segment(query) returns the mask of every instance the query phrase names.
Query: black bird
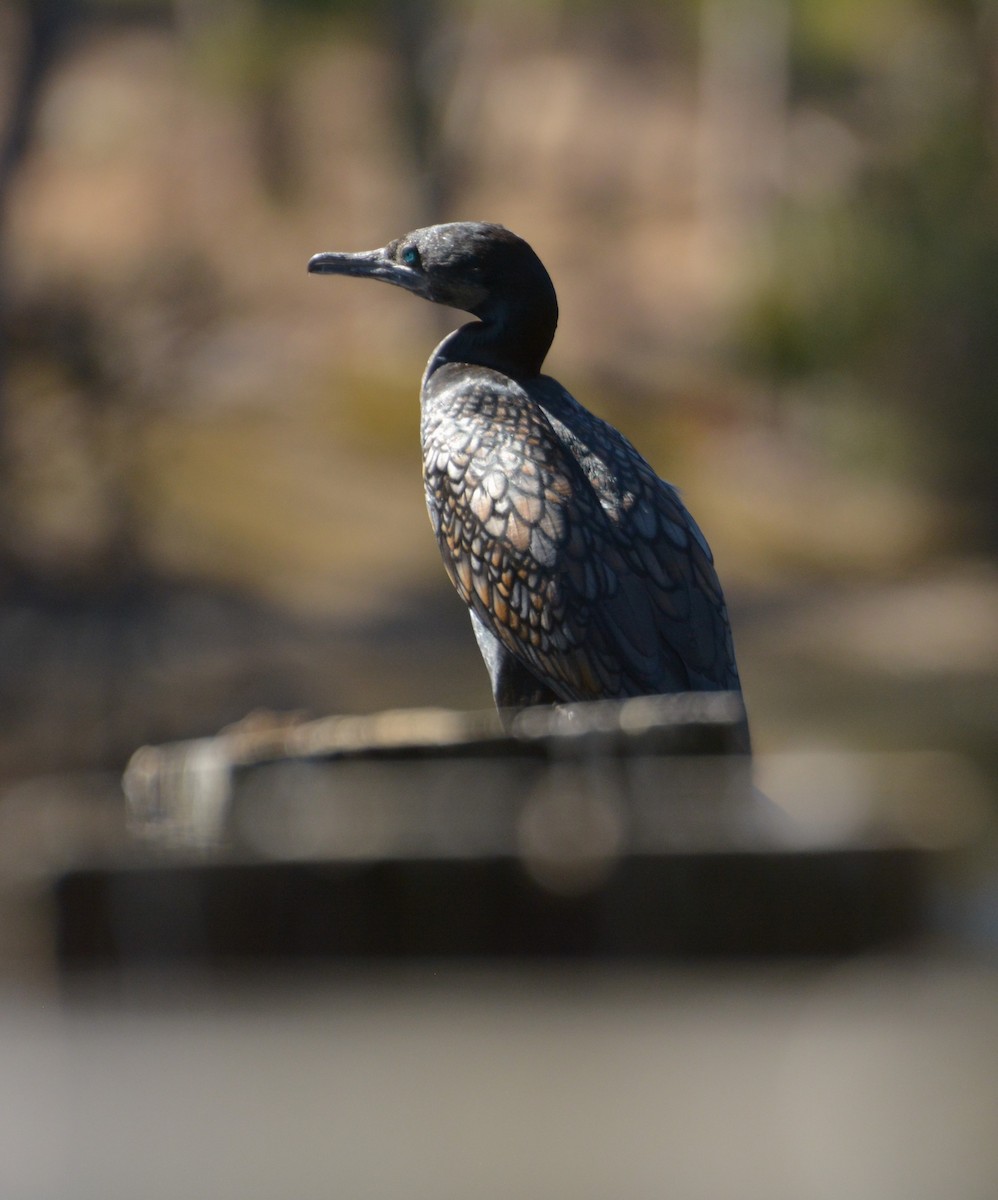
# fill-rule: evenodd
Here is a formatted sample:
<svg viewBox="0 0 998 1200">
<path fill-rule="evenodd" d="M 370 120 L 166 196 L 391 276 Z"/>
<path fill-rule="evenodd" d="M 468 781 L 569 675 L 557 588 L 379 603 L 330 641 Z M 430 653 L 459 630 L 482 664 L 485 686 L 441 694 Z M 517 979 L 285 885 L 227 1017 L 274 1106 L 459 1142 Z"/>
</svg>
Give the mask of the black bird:
<svg viewBox="0 0 998 1200">
<path fill-rule="evenodd" d="M 623 435 L 583 407 L 540 368 L 554 338 L 559 313 L 555 291 L 546 269 L 528 244 L 498 224 L 452 223 L 416 230 L 376 250 L 358 253 L 319 253 L 310 259 L 308 272 L 377 278 L 479 318 L 446 336 L 428 361 L 421 388 L 421 426 L 426 502 L 447 573 L 468 607 L 500 714 L 532 705 L 686 691 L 740 691 L 729 621 L 708 543 L 672 485 L 662 481 Z"/>
</svg>

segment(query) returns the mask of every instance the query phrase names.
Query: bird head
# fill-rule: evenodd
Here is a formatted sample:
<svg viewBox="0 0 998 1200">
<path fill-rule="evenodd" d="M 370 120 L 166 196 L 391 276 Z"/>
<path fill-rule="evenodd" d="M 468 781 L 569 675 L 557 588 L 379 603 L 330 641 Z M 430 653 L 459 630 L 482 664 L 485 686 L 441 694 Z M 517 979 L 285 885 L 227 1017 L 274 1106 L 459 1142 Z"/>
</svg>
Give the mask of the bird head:
<svg viewBox="0 0 998 1200">
<path fill-rule="evenodd" d="M 528 244 L 501 225 L 475 222 L 461 222 L 431 226 L 413 231 L 377 250 L 355 253 L 324 252 L 314 255 L 307 266 L 310 273 L 358 276 L 384 280 L 434 302 L 465 311 L 488 321 L 528 297 L 535 304 L 541 298 L 558 312 L 554 289 L 545 267 Z"/>
</svg>

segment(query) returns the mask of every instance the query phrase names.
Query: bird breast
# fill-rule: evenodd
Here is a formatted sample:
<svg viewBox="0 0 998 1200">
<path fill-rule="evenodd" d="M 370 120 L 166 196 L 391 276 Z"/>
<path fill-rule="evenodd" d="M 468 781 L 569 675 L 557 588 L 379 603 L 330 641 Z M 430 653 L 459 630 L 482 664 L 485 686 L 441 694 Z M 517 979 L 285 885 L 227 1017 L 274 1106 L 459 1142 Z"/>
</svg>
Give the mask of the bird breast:
<svg viewBox="0 0 998 1200">
<path fill-rule="evenodd" d="M 571 484 L 559 474 L 551 461 L 544 420 L 518 385 L 495 372 L 484 372 L 489 377 L 469 385 L 466 380 L 449 384 L 444 369 L 427 382 L 433 393 L 424 399 L 422 430 L 427 505 L 441 548 L 457 558 L 471 553 L 476 560 L 484 555 L 488 544 L 494 553 L 500 549 L 514 560 L 544 568 L 553 566 L 567 534 L 562 506 L 571 493 Z"/>
</svg>

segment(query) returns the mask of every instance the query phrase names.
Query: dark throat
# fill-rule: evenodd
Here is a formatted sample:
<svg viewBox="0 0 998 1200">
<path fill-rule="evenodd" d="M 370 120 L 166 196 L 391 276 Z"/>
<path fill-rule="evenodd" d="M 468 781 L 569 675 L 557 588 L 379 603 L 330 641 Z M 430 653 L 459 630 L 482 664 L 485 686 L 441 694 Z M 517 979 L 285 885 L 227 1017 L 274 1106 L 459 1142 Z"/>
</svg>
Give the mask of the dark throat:
<svg viewBox="0 0 998 1200">
<path fill-rule="evenodd" d="M 522 298 L 514 302 L 492 302 L 484 306 L 477 314 L 481 319 L 463 326 L 449 335 L 439 347 L 427 370 L 429 374 L 445 362 L 460 362 L 492 368 L 519 380 L 531 379 L 538 375 L 554 337 L 558 318 L 557 304 L 553 294 Z"/>
</svg>

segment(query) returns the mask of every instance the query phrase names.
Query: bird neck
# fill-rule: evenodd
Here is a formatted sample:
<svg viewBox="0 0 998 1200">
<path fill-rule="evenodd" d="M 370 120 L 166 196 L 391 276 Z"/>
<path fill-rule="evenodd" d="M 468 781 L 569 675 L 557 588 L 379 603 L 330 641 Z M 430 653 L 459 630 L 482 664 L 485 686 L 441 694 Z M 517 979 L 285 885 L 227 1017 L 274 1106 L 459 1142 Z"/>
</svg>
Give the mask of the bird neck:
<svg viewBox="0 0 998 1200">
<path fill-rule="evenodd" d="M 480 320 L 464 325 L 450 334 L 437 348 L 427 368 L 427 377 L 444 363 L 458 362 L 489 367 L 517 379 L 531 379 L 539 374 L 545 357 L 552 343 L 557 323 L 557 310 L 525 305 L 517 309 L 505 307 L 482 311 Z"/>
</svg>

